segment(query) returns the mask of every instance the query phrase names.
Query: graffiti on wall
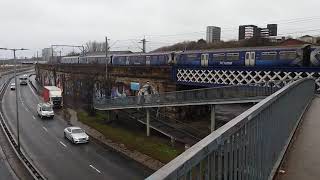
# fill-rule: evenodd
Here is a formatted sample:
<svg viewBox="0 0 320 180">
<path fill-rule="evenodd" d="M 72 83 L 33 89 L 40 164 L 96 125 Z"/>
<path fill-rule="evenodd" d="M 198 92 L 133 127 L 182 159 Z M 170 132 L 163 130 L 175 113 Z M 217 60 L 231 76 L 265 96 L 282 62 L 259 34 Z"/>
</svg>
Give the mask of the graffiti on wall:
<svg viewBox="0 0 320 180">
<path fill-rule="evenodd" d="M 116 84 L 112 86 L 111 93 L 111 98 L 115 98 L 122 97 L 130 96 L 132 95 L 132 91 L 130 89 L 130 85 L 126 84 L 122 82 L 116 82 L 118 83 L 114 83 Z"/>
<path fill-rule="evenodd" d="M 141 87 L 138 93 L 138 95 L 145 95 L 158 94 L 158 92 L 155 87 L 156 86 L 152 85 L 149 81 Z"/>
<path fill-rule="evenodd" d="M 43 85 L 46 86 L 54 85 L 54 76 L 52 72 L 50 71 L 44 71 L 42 74 L 41 78 L 42 82 Z"/>
<path fill-rule="evenodd" d="M 64 89 L 63 85 L 63 81 L 64 77 L 63 79 L 63 74 L 58 74 L 56 80 L 56 86 L 62 90 L 62 93 Z"/>
<path fill-rule="evenodd" d="M 65 79 L 65 95 L 71 95 L 69 96 L 73 95 L 73 82 L 70 76 L 66 76 Z"/>
<path fill-rule="evenodd" d="M 95 81 L 93 88 L 94 98 L 98 99 L 106 97 L 105 96 L 105 90 L 103 85 L 101 81 Z"/>
</svg>

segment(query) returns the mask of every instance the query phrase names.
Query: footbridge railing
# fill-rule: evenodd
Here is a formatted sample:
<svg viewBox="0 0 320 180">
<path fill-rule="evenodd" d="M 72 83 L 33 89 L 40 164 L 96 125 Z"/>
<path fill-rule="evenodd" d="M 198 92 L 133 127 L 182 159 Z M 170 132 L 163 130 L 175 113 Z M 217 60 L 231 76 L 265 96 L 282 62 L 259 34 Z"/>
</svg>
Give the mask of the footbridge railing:
<svg viewBox="0 0 320 180">
<path fill-rule="evenodd" d="M 194 105 L 213 104 L 223 104 L 244 102 L 248 102 L 259 101 L 273 93 L 282 87 L 290 81 L 271 81 L 269 82 L 245 85 L 227 86 L 210 88 L 191 90 L 171 92 L 160 94 L 156 94 L 140 96 L 134 96 L 111 98 L 106 99 L 104 98 L 98 98 L 93 100 L 95 108 L 101 110 L 123 109 L 130 108 L 144 108 L 151 107 L 174 106 Z"/>
<path fill-rule="evenodd" d="M 297 126 L 305 110 L 313 97 L 315 88 L 315 82 L 311 79 L 301 79 L 287 85 L 263 100 L 206 137 L 150 176 L 147 180 L 174 179 L 201 179 L 220 180 L 224 179 L 241 180 L 251 179 L 258 180 L 263 180 L 272 179 Z"/>
</svg>

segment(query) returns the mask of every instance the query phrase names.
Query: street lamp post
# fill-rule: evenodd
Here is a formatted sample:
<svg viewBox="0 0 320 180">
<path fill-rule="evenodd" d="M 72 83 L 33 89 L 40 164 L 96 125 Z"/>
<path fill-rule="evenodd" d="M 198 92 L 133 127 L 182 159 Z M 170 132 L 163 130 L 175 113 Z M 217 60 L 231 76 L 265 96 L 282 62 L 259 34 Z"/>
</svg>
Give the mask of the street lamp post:
<svg viewBox="0 0 320 180">
<path fill-rule="evenodd" d="M 14 49 L 4 48 L 0 48 L 0 50 L 9 50 L 13 51 L 14 57 L 14 75 L 15 79 L 16 93 L 15 92 L 16 98 L 16 112 L 17 128 L 17 137 L 18 149 L 20 152 L 20 133 L 19 120 L 18 103 L 18 93 L 17 82 L 16 65 L 16 51 L 19 51 L 28 50 L 23 48 L 19 49 Z"/>
</svg>

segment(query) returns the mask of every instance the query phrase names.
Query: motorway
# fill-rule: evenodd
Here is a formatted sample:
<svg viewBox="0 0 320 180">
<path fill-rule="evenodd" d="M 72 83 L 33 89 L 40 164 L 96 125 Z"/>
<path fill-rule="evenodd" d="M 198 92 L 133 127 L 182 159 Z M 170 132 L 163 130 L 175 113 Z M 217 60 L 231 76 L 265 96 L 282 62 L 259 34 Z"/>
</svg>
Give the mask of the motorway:
<svg viewBox="0 0 320 180">
<path fill-rule="evenodd" d="M 13 180 L 17 179 L 17 177 L 16 175 L 9 164 L 8 159 L 16 155 L 12 152 L 14 151 L 8 152 L 10 151 L 10 147 L 6 139 L 5 135 L 1 128 L 0 139 L 0 177 L 1 177 L 0 179 Z M 0 89 L 1 89 L 5 82 L 8 75 L 6 75 L 0 78 Z"/>
<path fill-rule="evenodd" d="M 63 129 L 68 126 L 66 122 L 57 115 L 51 120 L 48 119 L 42 120 L 37 116 L 36 107 L 40 99 L 29 85 L 27 86 L 21 86 L 17 88 L 19 94 L 18 99 L 19 103 L 20 133 L 21 145 L 24 150 L 33 161 L 35 165 L 47 179 L 57 179 L 61 180 L 66 179 L 73 179 L 82 180 L 92 179 L 96 180 L 103 179 L 143 179 L 152 173 L 152 172 L 134 161 L 130 160 L 115 152 L 92 141 L 89 144 L 75 145 L 63 138 Z M 3 99 L 2 106 L 7 122 L 16 135 L 15 91 L 8 89 L 5 94 Z"/>
</svg>

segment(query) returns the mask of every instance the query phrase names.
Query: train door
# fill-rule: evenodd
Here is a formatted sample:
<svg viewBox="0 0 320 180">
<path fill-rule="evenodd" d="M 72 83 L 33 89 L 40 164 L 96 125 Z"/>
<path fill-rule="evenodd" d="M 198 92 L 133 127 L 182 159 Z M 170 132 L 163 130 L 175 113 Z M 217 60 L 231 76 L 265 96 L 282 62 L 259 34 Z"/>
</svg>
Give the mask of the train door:
<svg viewBox="0 0 320 180">
<path fill-rule="evenodd" d="M 245 57 L 245 66 L 254 66 L 255 65 L 255 61 L 256 55 L 255 57 L 255 52 L 246 52 Z"/>
<path fill-rule="evenodd" d="M 150 56 L 146 56 L 146 65 L 149 66 L 150 66 L 150 62 L 151 58 Z"/>
<path fill-rule="evenodd" d="M 209 54 L 202 54 L 201 57 L 201 66 L 206 67 L 208 67 L 209 59 Z"/>
</svg>

